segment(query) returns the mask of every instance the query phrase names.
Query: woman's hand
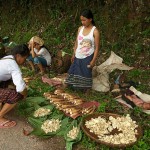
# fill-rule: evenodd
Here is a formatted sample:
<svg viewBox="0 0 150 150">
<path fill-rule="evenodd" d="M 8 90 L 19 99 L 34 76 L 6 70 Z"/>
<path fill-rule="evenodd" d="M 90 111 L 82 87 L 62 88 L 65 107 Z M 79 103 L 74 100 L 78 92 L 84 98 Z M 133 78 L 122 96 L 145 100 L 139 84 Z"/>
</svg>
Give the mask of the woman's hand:
<svg viewBox="0 0 150 150">
<path fill-rule="evenodd" d="M 73 63 L 75 58 L 74 54 L 71 58 L 71 63 Z"/>
<path fill-rule="evenodd" d="M 24 98 L 24 100 L 27 96 L 27 88 L 26 88 L 19 94 L 22 94 Z"/>
<path fill-rule="evenodd" d="M 89 65 L 89 68 L 93 68 L 95 64 L 94 60 L 93 62 L 92 60 Z"/>
<path fill-rule="evenodd" d="M 35 43 L 32 41 L 31 40 L 28 44 L 28 48 L 32 50 L 34 47 Z"/>
<path fill-rule="evenodd" d="M 34 50 L 35 43 L 33 41 L 31 44 L 31 49 Z"/>
</svg>

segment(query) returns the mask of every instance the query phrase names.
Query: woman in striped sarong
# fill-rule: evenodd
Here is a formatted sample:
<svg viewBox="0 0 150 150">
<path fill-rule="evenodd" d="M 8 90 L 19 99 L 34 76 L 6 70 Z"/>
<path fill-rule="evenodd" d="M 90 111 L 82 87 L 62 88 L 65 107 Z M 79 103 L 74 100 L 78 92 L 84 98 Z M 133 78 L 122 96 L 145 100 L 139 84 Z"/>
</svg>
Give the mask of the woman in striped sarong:
<svg viewBox="0 0 150 150">
<path fill-rule="evenodd" d="M 12 127 L 16 125 L 16 123 L 17 122 L 6 119 L 5 116 L 9 111 L 13 109 L 18 101 L 21 100 L 27 96 L 27 91 L 25 83 L 22 77 L 22 75 L 19 65 L 23 64 L 28 56 L 29 56 L 29 50 L 27 46 L 25 45 L 18 45 L 11 50 L 11 55 L 6 56 L 0 59 L 0 128 L 8 128 Z"/>
<path fill-rule="evenodd" d="M 75 43 L 74 52 L 72 58 L 72 62 L 73 62 L 68 72 L 69 75 L 65 82 L 65 84 L 70 85 L 75 88 L 78 89 L 91 89 L 92 87 L 92 69 L 95 64 L 96 59 L 98 55 L 99 47 L 99 32 L 97 28 L 95 27 L 95 23 L 93 17 L 93 15 L 91 11 L 87 9 L 86 9 L 82 11 L 80 17 L 82 25 L 80 28 L 79 26 L 77 38 Z"/>
</svg>

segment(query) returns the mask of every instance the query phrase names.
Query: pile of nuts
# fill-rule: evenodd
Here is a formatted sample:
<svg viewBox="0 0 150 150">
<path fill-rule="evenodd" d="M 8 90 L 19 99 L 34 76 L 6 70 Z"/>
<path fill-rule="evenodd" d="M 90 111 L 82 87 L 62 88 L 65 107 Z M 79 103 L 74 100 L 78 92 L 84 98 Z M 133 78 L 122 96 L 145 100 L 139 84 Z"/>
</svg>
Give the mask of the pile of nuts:
<svg viewBox="0 0 150 150">
<path fill-rule="evenodd" d="M 50 119 L 52 120 L 47 120 L 42 124 L 41 129 L 44 130 L 44 131 L 46 134 L 50 132 L 56 132 L 59 128 L 60 130 L 61 122 L 59 119 Z"/>
<path fill-rule="evenodd" d="M 79 128 L 73 126 L 73 128 L 68 132 L 67 137 L 71 138 L 72 139 L 76 139 L 76 137 L 77 137 L 79 132 Z"/>
<path fill-rule="evenodd" d="M 51 110 L 49 109 L 44 108 L 41 108 L 37 109 L 34 113 L 34 117 L 43 117 L 49 114 L 50 114 Z"/>
<path fill-rule="evenodd" d="M 100 116 L 96 118 L 92 118 L 88 121 L 85 122 L 86 129 L 87 128 L 88 128 L 90 132 L 96 134 L 99 140 L 107 143 L 116 144 L 127 144 L 131 143 L 136 142 L 137 139 L 136 136 L 138 134 L 137 132 L 137 128 L 138 126 L 135 121 L 132 120 L 129 114 L 126 116 L 118 117 L 114 118 L 113 116 L 110 116 L 109 119 L 103 118 Z M 116 130 L 116 128 L 118 132 L 111 134 L 113 130 Z"/>
</svg>

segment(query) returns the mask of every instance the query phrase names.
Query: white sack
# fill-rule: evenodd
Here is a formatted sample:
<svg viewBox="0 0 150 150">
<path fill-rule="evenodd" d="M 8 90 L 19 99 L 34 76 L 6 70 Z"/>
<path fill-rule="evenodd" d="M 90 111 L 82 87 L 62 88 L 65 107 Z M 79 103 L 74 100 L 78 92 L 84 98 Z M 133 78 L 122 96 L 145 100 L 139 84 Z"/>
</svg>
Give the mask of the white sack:
<svg viewBox="0 0 150 150">
<path fill-rule="evenodd" d="M 134 68 L 132 67 L 130 67 L 122 63 L 123 59 L 115 54 L 112 50 L 110 56 L 105 62 L 98 66 L 96 66 L 94 67 L 92 72 L 93 78 L 93 84 L 92 89 L 98 91 L 104 92 L 108 92 L 110 90 L 109 73 L 110 73 L 114 70 L 116 69 L 123 70 L 130 70 Z"/>
</svg>

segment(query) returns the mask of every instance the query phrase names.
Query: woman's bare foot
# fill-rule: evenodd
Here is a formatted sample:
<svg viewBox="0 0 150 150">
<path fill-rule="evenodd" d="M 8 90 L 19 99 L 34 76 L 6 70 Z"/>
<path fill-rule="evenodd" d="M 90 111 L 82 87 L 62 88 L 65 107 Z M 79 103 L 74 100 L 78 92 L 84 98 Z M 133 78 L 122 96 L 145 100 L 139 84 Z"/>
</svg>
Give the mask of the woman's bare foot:
<svg viewBox="0 0 150 150">
<path fill-rule="evenodd" d="M 7 121 L 7 119 L 5 118 L 0 118 L 0 123 L 3 122 Z"/>
<path fill-rule="evenodd" d="M 4 118 L 0 118 L 0 128 L 10 128 L 15 126 L 16 124 L 16 122 L 14 121 L 9 120 Z"/>
</svg>

